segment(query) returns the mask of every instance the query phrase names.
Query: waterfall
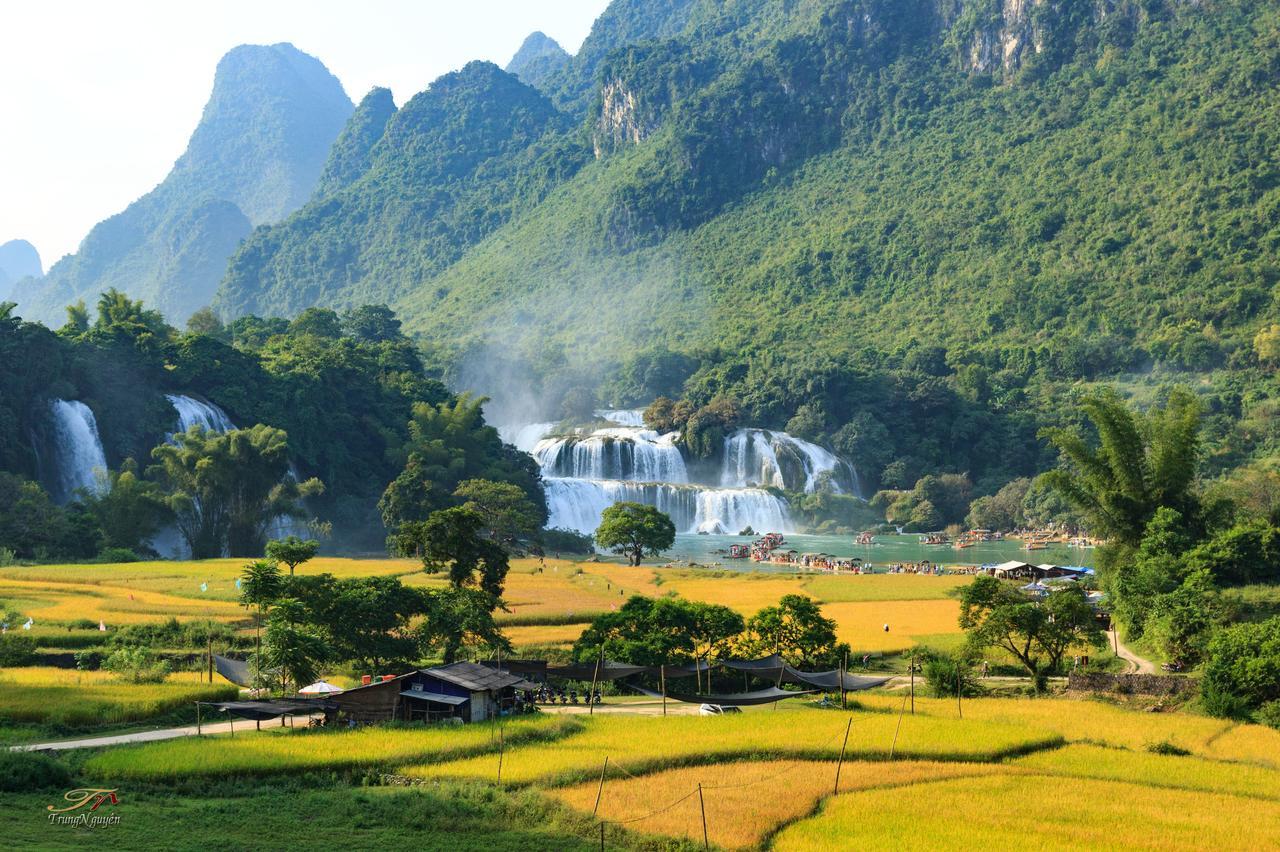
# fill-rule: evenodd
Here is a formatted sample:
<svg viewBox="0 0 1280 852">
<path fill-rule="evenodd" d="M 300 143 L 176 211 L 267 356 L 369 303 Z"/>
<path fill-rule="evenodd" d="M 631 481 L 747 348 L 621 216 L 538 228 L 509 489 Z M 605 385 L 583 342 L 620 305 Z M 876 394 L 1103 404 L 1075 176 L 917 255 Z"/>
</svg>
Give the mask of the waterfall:
<svg viewBox="0 0 1280 852">
<path fill-rule="evenodd" d="M 726 438 L 720 484 L 726 487 L 743 487 L 755 484 L 811 493 L 817 490 L 825 474 L 836 493 L 842 493 L 845 489 L 856 490 L 856 473 L 851 465 L 820 446 L 785 433 L 758 429 L 741 429 Z"/>
<path fill-rule="evenodd" d="M 595 417 L 626 427 L 641 428 L 645 426 L 643 418 L 643 409 L 603 409 L 594 411 Z"/>
<path fill-rule="evenodd" d="M 98 493 L 102 486 L 100 476 L 107 468 L 105 457 L 94 414 L 88 406 L 79 401 L 55 399 L 49 403 L 52 417 L 51 444 L 52 453 L 51 492 L 55 502 L 66 503 L 73 499 L 78 488 Z"/>
<path fill-rule="evenodd" d="M 574 436 L 542 439 L 535 444 L 531 453 L 539 463 L 544 476 L 596 480 L 621 480 L 643 482 L 687 483 L 688 475 L 683 457 L 676 443 L 677 433 L 662 435 L 647 429 L 616 427 L 596 430 L 586 437 Z"/>
<path fill-rule="evenodd" d="M 183 395 L 166 394 L 166 398 L 178 413 L 178 431 L 186 431 L 191 425 L 200 425 L 207 431 L 223 433 L 236 429 L 235 425 L 221 408 L 210 402 Z"/>
<path fill-rule="evenodd" d="M 726 489 L 655 482 L 633 482 L 571 478 L 546 478 L 544 482 L 549 513 L 548 527 L 571 529 L 591 534 L 599 525 L 603 511 L 616 502 L 635 502 L 653 506 L 670 516 L 678 532 L 735 533 L 749 525 L 761 531 L 792 532 L 785 502 L 761 489 Z"/>
<path fill-rule="evenodd" d="M 523 453 L 531 453 L 540 440 L 552 432 L 557 424 L 553 422 L 541 422 L 529 424 L 499 427 L 499 434 L 503 441 L 514 446 Z"/>
</svg>

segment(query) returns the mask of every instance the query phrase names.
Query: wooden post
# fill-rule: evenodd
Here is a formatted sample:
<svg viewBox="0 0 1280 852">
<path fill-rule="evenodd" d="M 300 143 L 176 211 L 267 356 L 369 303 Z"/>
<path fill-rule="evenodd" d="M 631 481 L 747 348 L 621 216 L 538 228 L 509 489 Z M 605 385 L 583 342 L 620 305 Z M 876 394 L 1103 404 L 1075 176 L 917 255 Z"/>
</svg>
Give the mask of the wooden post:
<svg viewBox="0 0 1280 852">
<path fill-rule="evenodd" d="M 603 659 L 604 648 L 602 643 L 600 649 L 600 653 L 593 672 L 593 678 L 590 691 L 587 697 L 589 710 L 589 715 L 593 715 L 594 709 L 594 696 Z"/>
<path fill-rule="evenodd" d="M 214 666 L 212 658 L 212 637 L 210 633 L 208 637 L 207 656 L 207 666 L 209 683 L 212 684 L 213 680 Z"/>
<path fill-rule="evenodd" d="M 903 713 L 907 699 L 904 697 L 903 705 L 900 709 L 900 711 L 890 752 L 889 759 L 892 760 L 894 756 L 896 748 L 896 743 L 900 729 Z"/>
<path fill-rule="evenodd" d="M 963 714 L 961 704 L 962 683 L 963 679 L 962 676 L 961 661 L 957 659 L 956 664 L 957 686 L 957 694 L 956 692 L 958 714 L 960 719 L 963 719 Z"/>
<path fill-rule="evenodd" d="M 197 734 L 198 736 L 202 735 L 202 731 L 201 708 L 200 703 L 198 700 L 195 704 L 197 711 Z"/>
<path fill-rule="evenodd" d="M 231 737 L 234 738 L 234 717 L 230 714 L 227 715 L 229 720 Z"/>
<path fill-rule="evenodd" d="M 909 664 L 910 676 L 910 692 L 911 712 L 914 716 L 914 693 L 915 655 L 913 650 L 911 655 Z"/>
<path fill-rule="evenodd" d="M 698 783 L 698 791 L 704 838 L 704 849 L 709 849 L 709 843 L 706 820 L 705 808 L 705 804 L 701 782 Z"/>
<path fill-rule="evenodd" d="M 498 768 L 497 777 L 497 782 L 500 787 L 501 783 L 501 774 L 505 750 L 505 741 L 503 727 L 500 721 L 499 728 L 499 743 L 500 747 Z"/>
<path fill-rule="evenodd" d="M 845 675 L 847 671 L 848 659 L 848 655 L 846 651 L 840 671 L 840 689 L 842 709 L 847 709 L 847 692 L 845 686 Z"/>
<path fill-rule="evenodd" d="M 665 685 L 665 664 L 663 664 L 660 669 L 660 678 L 662 697 L 663 716 L 667 716 L 667 703 Z"/>
<path fill-rule="evenodd" d="M 592 815 L 596 816 L 601 801 L 604 781 L 607 773 L 608 762 L 609 758 L 606 755 L 603 766 L 598 787 L 597 796 L 594 803 Z"/>
<path fill-rule="evenodd" d="M 840 776 L 843 760 L 846 754 L 847 744 L 851 728 L 852 721 L 852 717 L 850 717 L 846 728 L 846 732 L 842 746 L 837 766 L 833 795 L 838 794 Z"/>
<path fill-rule="evenodd" d="M 600 848 L 601 852 L 605 849 L 605 825 L 603 821 L 599 824 L 600 838 Z"/>
</svg>

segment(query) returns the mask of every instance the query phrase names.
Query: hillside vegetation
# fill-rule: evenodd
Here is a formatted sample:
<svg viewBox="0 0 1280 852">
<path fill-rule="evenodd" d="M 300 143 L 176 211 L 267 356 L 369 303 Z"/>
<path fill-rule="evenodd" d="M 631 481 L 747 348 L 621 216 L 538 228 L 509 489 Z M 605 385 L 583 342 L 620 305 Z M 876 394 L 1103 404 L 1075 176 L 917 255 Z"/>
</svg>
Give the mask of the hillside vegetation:
<svg viewBox="0 0 1280 852">
<path fill-rule="evenodd" d="M 559 395 L 574 385 L 594 385 L 603 402 L 633 405 L 666 393 L 704 404 L 719 394 L 735 397 L 747 422 L 787 427 L 848 453 L 870 485 L 908 486 L 930 469 L 969 470 L 983 491 L 1051 464 L 1035 432 L 1062 419 L 1070 384 L 1132 374 L 1198 374 L 1216 420 L 1213 449 L 1227 467 L 1271 444 L 1234 433 L 1272 393 L 1271 351 L 1254 340 L 1274 319 L 1280 173 L 1267 155 L 1277 142 L 1277 12 L 1265 3 L 1231 0 L 1209 4 L 1072 2 L 1002 11 L 988 2 L 875 1 L 758 3 L 667 3 L 641 24 L 634 3 L 614 2 L 568 65 L 538 82 L 551 101 L 494 68 L 476 65 L 443 79 L 391 120 L 365 177 L 334 199 L 317 199 L 285 223 L 254 235 L 234 260 L 219 297 L 224 312 L 295 312 L 308 304 L 390 300 L 454 381 L 503 373 L 534 389 L 543 417 L 559 415 Z M 415 105 L 433 118 L 410 122 Z"/>
</svg>

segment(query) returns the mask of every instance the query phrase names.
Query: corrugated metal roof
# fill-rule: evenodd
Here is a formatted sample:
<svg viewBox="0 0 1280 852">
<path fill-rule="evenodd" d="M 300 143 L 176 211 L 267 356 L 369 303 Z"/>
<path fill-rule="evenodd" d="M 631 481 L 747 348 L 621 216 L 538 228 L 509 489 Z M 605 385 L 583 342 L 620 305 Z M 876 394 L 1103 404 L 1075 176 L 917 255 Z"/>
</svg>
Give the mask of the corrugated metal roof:
<svg viewBox="0 0 1280 852">
<path fill-rule="evenodd" d="M 519 689 L 530 689 L 534 686 L 524 679 L 507 672 L 470 662 L 459 662 L 448 665 L 423 670 L 423 674 L 439 678 L 473 692 L 495 690 L 511 687 Z"/>
<path fill-rule="evenodd" d="M 402 691 L 400 695 L 407 698 L 416 699 L 456 706 L 460 705 L 470 700 L 469 696 L 455 696 L 429 692 L 409 690 L 410 691 Z"/>
</svg>

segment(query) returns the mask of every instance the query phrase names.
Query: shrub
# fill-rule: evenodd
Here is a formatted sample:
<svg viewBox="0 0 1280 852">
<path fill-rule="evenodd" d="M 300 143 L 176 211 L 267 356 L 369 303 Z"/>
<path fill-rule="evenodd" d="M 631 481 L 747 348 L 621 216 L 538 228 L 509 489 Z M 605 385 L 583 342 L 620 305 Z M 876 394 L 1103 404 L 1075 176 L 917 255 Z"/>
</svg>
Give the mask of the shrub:
<svg viewBox="0 0 1280 852">
<path fill-rule="evenodd" d="M 115 547 L 110 547 L 102 550 L 93 561 L 99 563 L 107 564 L 118 563 L 125 563 L 142 561 L 142 557 L 129 548 Z"/>
<path fill-rule="evenodd" d="M 103 662 L 103 668 L 130 683 L 162 683 L 170 671 L 168 663 L 159 660 L 153 652 L 141 646 L 117 647 Z"/>
<path fill-rule="evenodd" d="M 39 789 L 58 788 L 66 788 L 70 786 L 71 777 L 67 768 L 61 763 L 43 754 L 34 752 L 10 751 L 0 751 L 0 791 L 16 793 L 24 793 Z"/>
<path fill-rule="evenodd" d="M 31 637 L 13 633 L 0 635 L 0 668 L 23 666 L 32 664 L 36 658 L 37 642 Z"/>
<path fill-rule="evenodd" d="M 1206 708 L 1212 712 L 1231 710 L 1238 711 L 1231 713 L 1223 712 L 1218 715 L 1237 715 L 1240 708 L 1246 712 L 1280 698 L 1280 615 L 1263 622 L 1239 624 L 1221 631 L 1210 644 L 1203 685 Z"/>
<path fill-rule="evenodd" d="M 971 696 L 982 692 L 974 677 L 972 668 L 966 660 L 956 657 L 941 655 L 931 655 L 925 660 L 923 671 L 931 695 L 940 698 L 956 696 L 958 689 L 961 695 Z"/>
<path fill-rule="evenodd" d="M 1263 704 L 1257 711 L 1256 716 L 1258 722 L 1280 731 L 1280 700 L 1273 700 Z"/>
<path fill-rule="evenodd" d="M 1188 756 L 1193 752 L 1167 741 L 1161 741 L 1147 745 L 1147 751 L 1156 754 L 1174 756 Z"/>
</svg>

